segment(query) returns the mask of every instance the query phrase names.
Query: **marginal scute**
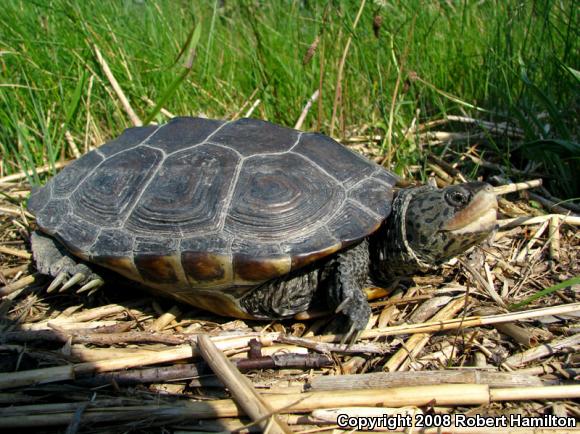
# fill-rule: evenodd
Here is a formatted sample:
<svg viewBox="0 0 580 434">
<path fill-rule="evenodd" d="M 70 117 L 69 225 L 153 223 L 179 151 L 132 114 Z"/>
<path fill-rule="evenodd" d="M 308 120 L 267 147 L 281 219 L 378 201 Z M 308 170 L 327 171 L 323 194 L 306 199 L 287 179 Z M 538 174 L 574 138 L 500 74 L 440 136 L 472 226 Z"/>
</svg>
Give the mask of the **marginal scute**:
<svg viewBox="0 0 580 434">
<path fill-rule="evenodd" d="M 215 120 L 200 118 L 176 117 L 160 128 L 147 142 L 147 144 L 154 147 L 162 150 L 168 154 L 173 152 L 182 150 L 188 147 L 202 143 L 224 123 L 224 121 Z"/>
<path fill-rule="evenodd" d="M 125 227 L 135 233 L 144 235 L 153 234 L 160 236 L 187 236 L 215 231 L 220 224 L 223 209 L 239 159 L 238 155 L 232 151 L 222 147 L 205 144 L 193 149 L 177 152 L 166 158 L 155 176 L 149 184 L 126 222 Z"/>
<path fill-rule="evenodd" d="M 74 215 L 69 215 L 57 229 L 56 236 L 75 254 L 87 257 L 88 255 L 88 249 L 94 242 L 98 234 L 98 227 Z"/>
<path fill-rule="evenodd" d="M 232 276 L 231 256 L 220 255 L 204 252 L 181 252 L 181 262 L 188 281 L 194 286 L 209 286 L 232 282 Z"/>
<path fill-rule="evenodd" d="M 241 254 L 235 254 L 233 258 L 234 278 L 237 285 L 252 283 L 258 284 L 288 274 L 291 270 L 291 258 L 288 256 L 277 256 L 273 257 L 261 256 L 253 256 Z"/>
<path fill-rule="evenodd" d="M 296 142 L 299 135 L 298 131 L 260 120 L 243 118 L 228 124 L 221 129 L 211 138 L 211 142 L 218 143 L 228 146 L 236 150 L 244 156 L 248 156 L 270 152 L 283 152 L 289 150 Z"/>
<path fill-rule="evenodd" d="M 134 240 L 134 236 L 127 231 L 120 229 L 102 229 L 102 230 L 93 246 L 91 248 L 90 254 L 93 256 L 105 256 L 112 255 L 116 256 L 129 255 L 132 253 Z"/>
<path fill-rule="evenodd" d="M 233 280 L 232 259 L 229 250 L 229 240 L 221 235 L 217 234 L 212 234 L 205 236 L 189 238 L 182 240 L 180 248 L 181 250 L 181 263 L 187 279 L 192 287 L 223 287 L 231 284 Z"/>
<path fill-rule="evenodd" d="M 324 258 L 341 249 L 342 243 L 330 235 L 326 228 L 323 228 L 311 236 L 303 237 L 284 243 L 282 247 L 283 251 L 288 253 L 291 258 L 291 267 L 292 271 L 297 270 Z"/>
<path fill-rule="evenodd" d="M 142 190 L 153 174 L 162 157 L 161 152 L 150 148 L 140 147 L 112 156 L 102 163 L 98 170 L 89 176 L 70 197 L 75 213 L 86 220 L 108 226 L 115 226 L 122 223 L 140 195 Z"/>
<path fill-rule="evenodd" d="M 224 316 L 250 319 L 254 318 L 241 308 L 237 299 L 222 291 L 218 291 L 211 289 L 196 289 L 196 291 L 176 289 L 172 291 L 172 296 L 181 301 Z"/>
<path fill-rule="evenodd" d="M 154 285 L 157 284 L 174 284 L 180 281 L 176 268 L 179 263 L 179 259 L 177 256 L 148 254 L 142 254 L 135 256 L 134 261 L 136 267 L 144 282 L 147 282 Z"/>
<path fill-rule="evenodd" d="M 53 199 L 43 208 L 41 212 L 36 215 L 36 220 L 39 227 L 45 232 L 49 234 L 54 234 L 57 228 L 67 217 L 70 212 L 70 205 L 68 199 L 59 199 L 55 200 Z"/>
<path fill-rule="evenodd" d="M 342 187 L 312 164 L 295 154 L 283 154 L 279 155 L 262 155 L 249 158 L 244 162 L 236 184 L 229 212 L 226 218 L 224 231 L 259 245 L 261 240 L 284 240 L 313 232 L 322 225 L 324 220 L 338 208 L 344 200 L 345 192 Z"/>
<path fill-rule="evenodd" d="M 341 145 L 331 138 L 322 134 L 314 133 L 304 133 L 298 145 L 294 148 L 294 152 L 302 154 L 326 171 L 331 174 L 348 188 L 353 185 L 361 179 L 371 174 L 376 170 L 376 166 L 361 156 Z"/>
<path fill-rule="evenodd" d="M 377 179 L 385 183 L 386 184 L 385 188 L 392 187 L 398 182 L 399 178 L 394 174 L 388 171 L 383 169 L 378 171 L 373 174 L 373 178 Z"/>
<path fill-rule="evenodd" d="M 32 187 L 31 195 L 27 203 L 27 207 L 33 214 L 37 215 L 41 212 L 43 208 L 47 206 L 51 199 L 51 193 L 50 186 L 48 185 L 41 187 L 36 186 Z"/>
<path fill-rule="evenodd" d="M 261 244 L 256 242 L 240 239 L 236 239 L 232 246 L 233 257 L 234 283 L 237 285 L 242 285 L 256 284 L 282 276 L 290 272 L 291 268 L 291 260 L 290 256 L 284 253 L 278 244 L 266 243 Z"/>
<path fill-rule="evenodd" d="M 116 272 L 131 280 L 138 282 L 144 282 L 136 269 L 131 257 L 124 256 L 104 255 L 90 257 L 91 261 L 103 267 L 107 268 Z"/>
<path fill-rule="evenodd" d="M 181 266 L 178 251 L 178 242 L 174 239 L 152 238 L 137 238 L 135 243 L 133 260 L 136 267 L 144 282 L 149 282 L 154 285 L 159 284 L 174 284 L 181 282 L 180 273 Z"/>
</svg>

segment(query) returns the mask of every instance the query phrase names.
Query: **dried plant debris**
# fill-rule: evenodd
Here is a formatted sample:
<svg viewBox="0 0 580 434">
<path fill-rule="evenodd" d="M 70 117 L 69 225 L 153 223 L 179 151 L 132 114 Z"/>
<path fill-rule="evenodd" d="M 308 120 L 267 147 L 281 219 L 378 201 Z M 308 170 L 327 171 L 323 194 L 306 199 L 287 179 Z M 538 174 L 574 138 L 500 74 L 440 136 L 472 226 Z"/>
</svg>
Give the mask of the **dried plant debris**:
<svg viewBox="0 0 580 434">
<path fill-rule="evenodd" d="M 439 271 L 394 282 L 390 288 L 368 288 L 373 315 L 365 331 L 350 345 L 341 344 L 341 336 L 328 334 L 329 313 L 312 311 L 295 319 L 269 323 L 222 318 L 184 305 L 178 305 L 111 281 L 96 293 L 47 292 L 48 280 L 36 272 L 28 249 L 28 236 L 35 223 L 23 206 L 29 187 L 18 177 L 0 180 L 0 236 L 0 430 L 33 429 L 45 432 L 184 432 L 344 432 L 394 429 L 436 433 L 441 428 L 479 427 L 480 432 L 493 432 L 511 425 L 529 433 L 530 428 L 556 428 L 569 433 L 579 417 L 580 331 L 580 264 L 579 218 L 572 206 L 553 207 L 558 200 L 532 182 L 516 185 L 499 203 L 502 225 L 489 242 L 444 265 Z M 428 171 L 438 186 L 467 180 L 461 164 L 484 161 L 474 148 L 450 161 L 430 157 Z M 364 147 L 364 140 L 351 137 L 346 144 Z M 521 131 L 503 125 L 503 133 L 517 136 Z M 501 126 L 479 124 L 491 133 Z M 414 134 L 423 134 L 424 127 L 416 126 Z"/>
</svg>

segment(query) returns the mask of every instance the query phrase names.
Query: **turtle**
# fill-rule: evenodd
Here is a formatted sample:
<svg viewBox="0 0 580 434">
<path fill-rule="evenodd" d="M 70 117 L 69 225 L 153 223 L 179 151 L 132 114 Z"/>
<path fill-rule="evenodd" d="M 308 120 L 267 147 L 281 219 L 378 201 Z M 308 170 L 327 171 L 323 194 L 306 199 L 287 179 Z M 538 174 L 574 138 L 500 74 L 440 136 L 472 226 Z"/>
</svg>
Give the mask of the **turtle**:
<svg viewBox="0 0 580 434">
<path fill-rule="evenodd" d="M 41 187 L 33 190 L 27 208 L 35 215 L 38 228 L 31 235 L 31 246 L 38 271 L 54 277 L 48 291 L 80 285 L 79 293 L 101 286 L 109 269 L 138 286 L 223 316 L 251 319 L 284 319 L 305 311 L 318 302 L 333 310 L 343 331 L 351 335 L 366 327 L 371 311 L 363 289 L 369 281 L 381 282 L 431 269 L 486 239 L 496 226 L 497 199 L 491 186 L 480 181 L 439 188 L 428 186 L 395 189 L 399 177 L 320 132 L 304 132 L 260 120 L 247 118 L 230 121 L 178 116 L 163 125 L 151 125 L 126 129 L 120 136 L 77 159 Z"/>
</svg>

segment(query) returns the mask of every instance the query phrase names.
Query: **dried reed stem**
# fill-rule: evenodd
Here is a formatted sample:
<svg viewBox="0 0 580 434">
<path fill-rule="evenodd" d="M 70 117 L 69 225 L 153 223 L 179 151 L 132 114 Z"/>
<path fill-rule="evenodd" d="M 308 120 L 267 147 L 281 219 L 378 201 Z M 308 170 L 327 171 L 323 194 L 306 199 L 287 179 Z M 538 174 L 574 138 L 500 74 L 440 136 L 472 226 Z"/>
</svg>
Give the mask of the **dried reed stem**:
<svg viewBox="0 0 580 434">
<path fill-rule="evenodd" d="M 500 388 L 531 386 L 542 386 L 542 382 L 537 376 L 518 373 L 493 372 L 482 370 L 460 369 L 453 370 L 405 372 L 401 371 L 393 372 L 377 372 L 361 374 L 328 376 L 315 376 L 308 384 L 308 389 L 314 391 L 369 389 L 392 387 L 403 387 L 445 384 L 486 384 L 491 387 Z"/>
<path fill-rule="evenodd" d="M 252 101 L 258 92 L 260 87 L 256 87 L 250 95 L 248 99 L 244 101 L 244 102 L 236 113 L 231 116 L 230 115 L 230 120 L 236 120 L 240 115 L 249 103 L 251 101 Z"/>
<path fill-rule="evenodd" d="M 549 231 L 549 252 L 550 258 L 555 261 L 559 261 L 560 257 L 560 230 L 559 232 L 560 222 L 558 216 L 553 216 L 550 218 Z"/>
<path fill-rule="evenodd" d="M 511 337 L 516 342 L 529 348 L 529 347 L 537 345 L 538 341 L 537 337 L 528 329 L 513 323 L 503 323 L 501 324 L 496 324 L 495 328 L 501 333 Z"/>
<path fill-rule="evenodd" d="M 580 303 L 573 303 L 569 304 L 541 308 L 518 312 L 486 316 L 475 316 L 449 320 L 447 321 L 437 321 L 418 324 L 394 326 L 381 329 L 377 329 L 365 330 L 361 332 L 361 339 L 371 339 L 382 336 L 389 336 L 401 334 L 416 333 L 432 333 L 447 330 L 452 330 L 494 324 L 554 315 L 559 315 L 571 312 L 576 312 L 580 311 Z M 320 341 L 333 342 L 340 341 L 342 337 L 341 335 L 327 335 L 318 337 Z"/>
<path fill-rule="evenodd" d="M 29 259 L 33 256 L 30 253 L 24 250 L 11 248 L 3 246 L 0 246 L 0 254 L 4 254 L 13 256 L 25 259 Z"/>
<path fill-rule="evenodd" d="M 473 267 L 467 262 L 465 260 L 459 259 L 459 260 L 462 265 L 475 279 L 485 290 L 488 294 L 495 302 L 499 306 L 504 308 L 507 306 L 503 300 L 499 295 L 492 284 L 485 279 L 477 269 Z"/>
<path fill-rule="evenodd" d="M 526 387 L 521 388 L 497 389 L 490 390 L 490 400 L 493 402 L 501 401 L 530 400 L 568 399 L 580 398 L 580 385 L 565 385 L 561 386 Z"/>
<path fill-rule="evenodd" d="M 501 186 L 495 187 L 493 189 L 494 193 L 498 195 L 503 195 L 505 194 L 528 189 L 540 187 L 542 184 L 542 179 L 533 180 L 517 183 L 509 184 Z"/>
<path fill-rule="evenodd" d="M 317 409 L 351 407 L 394 407 L 435 405 L 441 406 L 485 405 L 497 401 L 571 399 L 580 397 L 580 385 L 553 386 L 491 389 L 486 385 L 463 385 L 450 384 L 444 385 L 376 389 L 359 391 L 298 393 L 268 396 L 269 404 L 285 413 L 306 413 Z M 134 405 L 126 404 L 121 406 L 96 408 L 90 404 L 83 415 L 83 422 L 89 425 L 100 422 L 109 422 L 134 421 L 145 417 L 149 420 L 195 421 L 199 419 L 211 419 L 227 417 L 238 417 L 242 415 L 234 400 L 220 400 L 176 403 L 172 405 Z M 68 425 L 73 419 L 79 404 L 30 405 L 0 409 L 0 429 L 24 427 Z"/>
<path fill-rule="evenodd" d="M 181 316 L 181 312 L 178 306 L 173 305 L 169 311 L 164 313 L 160 316 L 148 327 L 148 331 L 152 332 L 161 331 L 172 322 L 176 320 L 176 318 Z"/>
<path fill-rule="evenodd" d="M 339 101 L 341 97 L 344 68 L 352 40 L 352 34 L 355 30 L 357 26 L 365 6 L 367 0 L 361 0 L 360 6 L 352 26 L 351 35 L 347 40 L 342 56 L 340 60 L 338 68 L 335 95 L 333 106 L 332 116 L 330 125 L 329 134 L 333 138 L 335 124 L 336 122 L 336 117 Z"/>
<path fill-rule="evenodd" d="M 572 213 L 572 210 L 565 207 L 561 206 L 553 201 L 546 198 L 538 194 L 531 192 L 527 192 L 527 194 L 530 199 L 538 202 L 550 212 L 563 214 L 567 215 Z"/>
<path fill-rule="evenodd" d="M 40 274 L 37 273 L 24 277 L 18 280 L 0 288 L 0 297 L 8 296 L 9 295 L 36 282 L 40 275 Z"/>
<path fill-rule="evenodd" d="M 172 118 L 176 117 L 176 115 L 175 115 L 164 108 L 161 108 L 160 111 L 162 114 L 171 119 Z M 142 96 L 142 100 L 146 102 L 149 106 L 154 107 L 156 106 L 155 102 L 153 101 L 149 98 L 145 96 Z"/>
<path fill-rule="evenodd" d="M 273 414 L 272 408 L 269 405 L 256 391 L 251 383 L 224 355 L 215 345 L 207 335 L 199 335 L 198 340 L 199 350 L 202 356 L 220 380 L 226 385 L 235 401 L 244 411 L 249 416 L 266 432 L 277 433 L 291 433 L 290 428 L 283 421 Z"/>
<path fill-rule="evenodd" d="M 65 138 L 75 158 L 76 159 L 80 158 L 81 154 L 78 148 L 70 131 L 66 130 L 65 133 Z"/>
<path fill-rule="evenodd" d="M 64 167 L 71 161 L 64 161 L 62 162 L 56 162 L 53 164 L 47 164 L 36 168 L 33 170 L 37 173 L 43 173 L 49 171 L 53 169 L 59 169 Z M 13 174 L 0 178 L 0 184 L 12 182 L 27 178 L 30 173 L 22 171 L 17 173 Z"/>
<path fill-rule="evenodd" d="M 0 207 L 0 213 L 3 213 L 17 217 L 21 217 L 23 214 L 28 217 L 30 218 L 34 217 L 31 214 L 22 208 L 18 208 L 14 207 L 15 208 L 9 207 Z"/>
<path fill-rule="evenodd" d="M 414 359 L 422 350 L 428 342 L 431 337 L 430 333 L 419 333 L 410 337 L 403 345 L 387 362 L 384 366 L 384 370 L 391 372 L 396 371 L 405 361 L 408 358 Z M 465 305 L 465 297 L 460 297 L 450 303 L 433 316 L 431 321 L 443 321 L 454 317 Z"/>
<path fill-rule="evenodd" d="M 317 89 L 312 95 L 307 102 L 302 111 L 294 127 L 296 129 L 301 129 L 306 117 L 312 106 L 316 100 L 317 100 L 320 93 L 319 89 Z"/>
<path fill-rule="evenodd" d="M 248 118 L 252 115 L 254 111 L 258 106 L 261 102 L 261 101 L 258 97 L 248 111 L 246 112 L 244 117 Z"/>
<path fill-rule="evenodd" d="M 112 87 L 120 101 L 126 113 L 134 126 L 142 126 L 143 124 L 141 120 L 137 115 L 131 106 L 121 87 L 114 76 L 107 63 L 96 44 L 93 44 L 93 48 L 98 62 Z"/>
<path fill-rule="evenodd" d="M 527 225 L 540 224 L 554 217 L 558 218 L 562 224 L 566 224 L 578 226 L 580 225 L 580 217 L 556 214 L 548 214 L 541 216 L 525 216 L 508 219 L 499 220 L 498 223 L 500 229 L 505 229 L 514 227 L 522 225 Z"/>
<path fill-rule="evenodd" d="M 545 231 L 550 223 L 551 219 L 550 219 L 543 222 L 540 226 L 534 233 L 530 239 L 517 255 L 513 262 L 522 264 L 527 262 L 531 259 L 529 256 L 532 250 L 531 250 L 538 241 Z"/>
<path fill-rule="evenodd" d="M 0 389 L 4 389 L 41 383 L 49 383 L 64 380 L 72 380 L 77 376 L 118 370 L 188 359 L 199 356 L 196 346 L 188 345 L 182 345 L 164 350 L 147 352 L 143 351 L 124 357 L 109 358 L 105 360 L 92 361 L 54 368 L 47 368 L 8 373 L 0 373 Z M 222 349 L 242 348 L 248 345 L 249 337 L 235 337 L 228 339 L 217 340 L 216 345 Z M 69 324 L 65 323 L 62 325 L 72 325 L 78 327 L 84 323 L 77 323 Z M 54 374 L 51 370 L 55 370 L 59 375 Z M 96 321 L 89 324 L 94 325 Z"/>
<path fill-rule="evenodd" d="M 525 364 L 543 357 L 554 354 L 567 348 L 571 349 L 575 349 L 576 353 L 580 344 L 580 333 L 571 336 L 559 339 L 532 348 L 521 353 L 515 354 L 507 358 L 505 361 L 509 366 L 516 368 L 525 365 Z"/>
</svg>

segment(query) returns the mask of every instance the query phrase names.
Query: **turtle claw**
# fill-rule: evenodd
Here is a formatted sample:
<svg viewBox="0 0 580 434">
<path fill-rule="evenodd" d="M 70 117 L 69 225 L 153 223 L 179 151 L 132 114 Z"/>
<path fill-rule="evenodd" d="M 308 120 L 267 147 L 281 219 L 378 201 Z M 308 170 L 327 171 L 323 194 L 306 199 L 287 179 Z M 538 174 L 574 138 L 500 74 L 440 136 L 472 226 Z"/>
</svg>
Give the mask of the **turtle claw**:
<svg viewBox="0 0 580 434">
<path fill-rule="evenodd" d="M 50 284 L 47 289 L 47 293 L 51 293 L 52 292 L 56 289 L 67 279 L 68 275 L 66 272 L 60 272 L 54 279 Z"/>
<path fill-rule="evenodd" d="M 347 297 L 336 307 L 335 312 L 335 313 L 339 313 L 343 311 L 348 305 L 350 303 L 351 297 Z"/>
<path fill-rule="evenodd" d="M 59 291 L 59 292 L 63 292 L 67 290 L 76 284 L 86 279 L 87 277 L 86 273 L 79 272 L 74 275 L 65 283 L 64 284 Z"/>
<path fill-rule="evenodd" d="M 90 265 L 79 260 L 66 251 L 65 247 L 49 236 L 38 231 L 34 231 L 31 235 L 31 244 L 36 267 L 40 273 L 54 277 L 53 281 L 49 284 L 46 291 L 50 293 L 55 291 L 64 292 L 77 285 L 82 286 L 77 292 L 81 292 L 96 290 L 104 284 L 104 280 Z"/>
<path fill-rule="evenodd" d="M 89 294 L 96 292 L 100 287 L 104 285 L 104 281 L 100 278 L 96 278 L 91 280 L 76 291 L 77 295 L 78 294 L 88 291 L 92 291 Z"/>
<path fill-rule="evenodd" d="M 87 297 L 89 297 L 93 295 L 94 294 L 99 291 L 100 287 L 98 287 L 93 289 L 88 292 Z"/>
</svg>

